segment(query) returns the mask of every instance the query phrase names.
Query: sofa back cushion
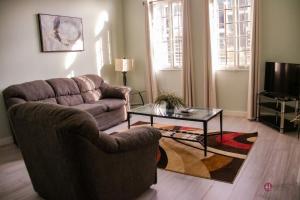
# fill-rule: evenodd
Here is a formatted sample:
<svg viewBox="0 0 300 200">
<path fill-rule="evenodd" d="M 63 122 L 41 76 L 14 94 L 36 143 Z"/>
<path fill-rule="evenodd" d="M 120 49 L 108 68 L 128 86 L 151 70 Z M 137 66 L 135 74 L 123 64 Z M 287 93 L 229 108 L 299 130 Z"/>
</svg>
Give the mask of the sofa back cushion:
<svg viewBox="0 0 300 200">
<path fill-rule="evenodd" d="M 82 75 L 84 76 L 74 77 L 73 79 L 77 84 L 81 93 L 83 99 L 85 103 L 92 103 L 98 101 L 100 98 L 101 100 L 102 94 L 100 88 L 104 81 L 103 80 L 100 76 L 94 75 Z"/>
<path fill-rule="evenodd" d="M 50 79 L 46 81 L 52 86 L 52 87 L 56 95 L 56 99 L 58 103 L 59 104 L 68 106 L 72 106 L 84 103 L 78 87 L 76 83 L 73 79 L 65 78 L 56 78 L 54 79 Z"/>
<path fill-rule="evenodd" d="M 49 103 L 54 103 L 56 104 L 57 102 L 55 98 L 55 94 L 52 88 L 46 81 L 42 80 L 35 80 L 37 81 L 33 81 L 15 85 L 10 86 L 3 91 L 3 96 L 8 110 L 11 106 L 19 103 L 23 103 L 29 101 L 37 101 Z"/>
</svg>

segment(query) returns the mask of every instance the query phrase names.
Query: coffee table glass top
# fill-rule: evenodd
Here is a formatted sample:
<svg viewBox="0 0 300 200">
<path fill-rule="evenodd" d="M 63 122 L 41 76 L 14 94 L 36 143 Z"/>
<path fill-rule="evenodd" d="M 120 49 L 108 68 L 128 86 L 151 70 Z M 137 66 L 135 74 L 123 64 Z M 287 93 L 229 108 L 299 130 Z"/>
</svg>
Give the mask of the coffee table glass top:
<svg viewBox="0 0 300 200">
<path fill-rule="evenodd" d="M 163 106 L 161 106 L 153 104 L 149 104 L 135 108 L 132 109 L 127 112 L 130 114 L 135 114 L 151 116 L 163 117 L 164 118 L 183 119 L 195 121 L 207 121 L 211 119 L 217 115 L 221 112 L 222 112 L 222 109 L 215 109 L 193 108 L 189 109 L 189 113 L 184 113 L 179 109 L 172 110 L 168 110 Z"/>
</svg>

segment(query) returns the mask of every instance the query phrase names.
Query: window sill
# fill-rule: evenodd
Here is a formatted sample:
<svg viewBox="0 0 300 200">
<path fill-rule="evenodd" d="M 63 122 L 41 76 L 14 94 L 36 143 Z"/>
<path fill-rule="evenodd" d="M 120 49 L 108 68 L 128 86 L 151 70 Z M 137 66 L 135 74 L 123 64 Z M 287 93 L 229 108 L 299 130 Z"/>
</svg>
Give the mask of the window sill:
<svg viewBox="0 0 300 200">
<path fill-rule="evenodd" d="M 162 68 L 164 69 L 159 69 L 159 71 L 181 71 L 184 69 L 180 68 Z"/>
<path fill-rule="evenodd" d="M 237 71 L 235 72 L 242 71 L 249 71 L 249 68 L 245 69 L 247 68 L 228 68 L 220 67 L 222 68 L 218 68 L 214 71 Z"/>
</svg>

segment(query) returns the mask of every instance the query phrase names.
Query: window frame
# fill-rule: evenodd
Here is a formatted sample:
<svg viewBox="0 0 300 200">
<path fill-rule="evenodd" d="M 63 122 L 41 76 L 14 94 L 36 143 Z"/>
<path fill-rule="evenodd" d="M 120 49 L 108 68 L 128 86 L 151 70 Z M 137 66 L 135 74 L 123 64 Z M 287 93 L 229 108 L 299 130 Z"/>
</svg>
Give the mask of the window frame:
<svg viewBox="0 0 300 200">
<path fill-rule="evenodd" d="M 250 64 L 251 66 L 252 40 L 251 36 L 253 22 L 252 17 L 252 12 L 253 6 L 251 2 L 246 0 L 247 3 L 244 5 L 240 5 L 238 0 L 232 0 L 232 5 L 227 7 L 225 2 L 223 8 L 216 7 L 218 8 L 216 10 L 215 6 L 217 5 L 213 5 L 213 12 L 218 12 L 217 19 L 217 30 L 218 34 L 217 38 L 212 38 L 217 40 L 217 63 L 216 70 L 241 71 L 245 71 L 249 70 Z M 248 23 L 250 27 L 250 33 L 245 32 L 245 36 L 240 34 L 242 24 L 246 24 Z M 240 16 L 241 12 L 245 13 L 248 8 L 250 11 L 248 19 L 240 20 Z M 233 49 L 228 51 L 228 42 L 229 38 L 233 39 Z M 233 25 L 233 31 L 231 36 L 227 36 L 228 25 Z M 240 41 L 245 38 L 245 49 L 240 49 Z M 231 22 L 226 21 L 228 17 L 226 12 L 232 12 L 232 18 Z M 243 53 L 245 58 L 244 64 L 240 64 L 240 54 Z M 233 54 L 233 63 L 227 62 L 229 61 L 228 56 L 229 52 Z M 225 55 L 225 64 L 221 63 L 221 54 Z M 220 20 L 220 13 L 222 13 L 223 17 L 222 23 Z M 224 35 L 222 38 L 220 34 L 222 30 L 224 30 Z M 222 41 L 224 45 L 224 49 L 222 49 L 220 43 Z M 248 58 L 248 52 L 251 55 Z M 248 38 L 250 42 L 248 46 Z M 220 27 L 224 27 L 223 29 Z M 218 4 L 218 2 L 215 3 Z M 215 19 L 212 20 L 215 21 Z"/>
<path fill-rule="evenodd" d="M 160 0 L 158 1 L 153 1 L 149 3 L 152 4 L 167 4 L 169 10 L 167 11 L 168 23 L 168 27 L 169 31 L 168 36 L 168 41 L 160 41 L 163 42 L 167 42 L 169 47 L 168 50 L 170 50 L 166 56 L 167 56 L 168 61 L 170 56 L 171 58 L 170 65 L 166 66 L 156 66 L 158 70 L 163 71 L 178 71 L 183 70 L 183 19 L 182 20 L 181 27 L 178 28 L 181 29 L 182 33 L 181 34 L 181 46 L 179 41 L 178 43 L 181 48 L 179 51 L 181 55 L 181 65 L 175 65 L 176 59 L 175 49 L 176 47 L 175 43 L 174 24 L 174 20 L 175 12 L 173 8 L 173 4 L 176 3 L 181 3 L 181 17 L 183 18 L 183 4 L 182 0 Z M 151 5 L 152 13 L 154 13 L 154 7 L 155 6 Z M 152 50 L 152 55 L 157 55 L 154 53 L 155 49 L 153 47 Z M 153 26 L 153 22 L 151 21 L 150 23 L 152 27 Z"/>
</svg>

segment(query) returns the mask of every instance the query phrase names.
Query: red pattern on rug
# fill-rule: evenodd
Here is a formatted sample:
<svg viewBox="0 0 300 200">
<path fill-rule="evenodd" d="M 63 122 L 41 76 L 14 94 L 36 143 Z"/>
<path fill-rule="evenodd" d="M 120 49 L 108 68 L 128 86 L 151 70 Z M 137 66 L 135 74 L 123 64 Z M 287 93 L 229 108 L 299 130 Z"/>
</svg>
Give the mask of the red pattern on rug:
<svg viewBox="0 0 300 200">
<path fill-rule="evenodd" d="M 252 144 L 250 144 L 238 142 L 235 140 L 234 139 L 239 136 L 241 136 L 241 134 L 239 133 L 228 133 L 227 131 L 227 133 L 223 135 L 222 142 L 223 145 L 227 145 L 228 146 L 237 148 L 246 150 L 250 150 L 252 146 Z M 219 136 L 216 136 L 216 140 L 217 142 L 221 142 L 221 136 L 217 135 Z"/>
</svg>

